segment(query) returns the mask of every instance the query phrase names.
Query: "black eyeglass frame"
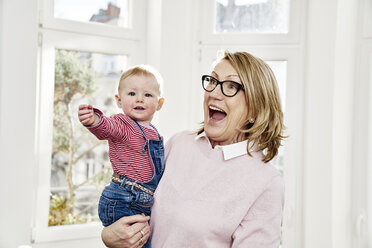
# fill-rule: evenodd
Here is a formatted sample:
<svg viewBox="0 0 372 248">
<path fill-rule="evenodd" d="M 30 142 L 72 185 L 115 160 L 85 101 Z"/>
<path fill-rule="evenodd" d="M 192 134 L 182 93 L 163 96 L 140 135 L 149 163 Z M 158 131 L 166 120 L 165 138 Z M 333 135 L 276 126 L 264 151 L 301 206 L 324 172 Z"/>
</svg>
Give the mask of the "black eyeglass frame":
<svg viewBox="0 0 372 248">
<path fill-rule="evenodd" d="M 221 88 L 221 92 L 224 93 L 222 94 L 228 97 L 232 97 L 236 95 L 241 89 L 244 90 L 244 86 L 241 84 L 237 82 L 230 80 L 220 81 L 213 77 L 214 76 L 206 75 L 202 75 L 202 86 L 204 90 L 208 92 L 212 92 L 219 84 Z M 226 83 L 224 82 L 229 82 L 234 83 L 238 85 L 238 88 L 236 92 L 232 95 L 226 95 L 223 89 L 223 83 Z M 217 83 L 215 87 L 211 90 L 207 90 L 204 86 L 204 81 L 206 77 L 214 79 Z"/>
</svg>

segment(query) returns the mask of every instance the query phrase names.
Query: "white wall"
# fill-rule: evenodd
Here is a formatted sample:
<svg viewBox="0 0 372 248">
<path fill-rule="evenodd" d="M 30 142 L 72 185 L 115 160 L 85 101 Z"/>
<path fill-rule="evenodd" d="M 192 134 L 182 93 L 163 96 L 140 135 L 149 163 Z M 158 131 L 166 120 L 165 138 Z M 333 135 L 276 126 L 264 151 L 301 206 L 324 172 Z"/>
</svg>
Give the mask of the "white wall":
<svg viewBox="0 0 372 248">
<path fill-rule="evenodd" d="M 0 11 L 1 34 L 0 39 L 0 65 L 1 69 L 0 80 L 0 133 L 1 183 L 0 192 L 1 198 L 0 211 L 1 215 L 0 228 L 0 247 L 12 248 L 18 245 L 30 243 L 31 233 L 31 208 L 34 197 L 34 186 L 35 180 L 33 168 L 36 164 L 35 150 L 36 90 L 35 85 L 37 73 L 37 0 L 2 0 Z"/>
<path fill-rule="evenodd" d="M 354 38 L 357 27 L 356 16 L 359 1 L 349 0 L 308 0 L 308 15 L 305 64 L 304 153 L 304 189 L 303 244 L 301 248 L 351 248 L 351 228 L 350 197 L 352 161 L 352 144 L 353 88 L 356 46 Z M 34 169 L 37 163 L 35 152 L 36 123 L 37 33 L 37 0 L 0 0 L 0 135 L 1 181 L 0 194 L 2 198 L 0 229 L 0 247 L 15 247 L 21 244 L 29 244 L 31 235 L 31 209 L 36 181 Z M 148 62 L 153 62 L 163 75 L 165 80 L 164 92 L 166 100 L 164 108 L 159 114 L 160 128 L 166 137 L 178 131 L 192 127 L 189 121 L 196 122 L 200 120 L 193 119 L 194 114 L 188 106 L 191 97 L 197 93 L 185 89 L 182 85 L 190 83 L 199 84 L 194 75 L 197 70 L 197 43 L 195 28 L 198 24 L 195 18 L 195 1 L 155 0 L 162 8 L 154 16 L 153 28 L 160 28 L 158 35 L 152 36 L 154 42 L 148 45 L 148 51 L 158 49 L 149 53 Z M 89 246 L 89 242 L 81 241 L 78 247 Z M 159 9 L 159 5 L 152 5 L 152 8 Z M 149 30 L 148 35 L 154 34 L 154 30 Z M 70 242 L 66 247 L 74 247 Z M 171 116 L 169 122 L 165 116 Z"/>
<path fill-rule="evenodd" d="M 194 93 L 188 85 L 193 84 L 197 85 L 200 92 L 202 92 L 200 78 L 196 82 L 194 79 L 194 68 L 196 61 L 196 29 L 194 23 L 197 16 L 194 4 L 194 0 L 183 1 L 165 0 L 158 0 L 150 4 L 150 8 L 155 15 L 150 19 L 150 23 L 148 35 L 150 39 L 148 45 L 148 63 L 155 63 L 164 78 L 164 92 L 165 102 L 161 111 L 156 114 L 159 115 L 159 129 L 166 139 L 177 132 L 187 129 L 193 129 L 203 120 L 195 118 L 195 114 L 190 107 L 193 103 L 192 97 Z M 159 30 L 153 31 L 154 27 L 158 27 L 161 26 Z M 161 10 L 159 12 L 159 6 L 161 6 Z M 202 111 L 201 105 L 199 110 Z"/>
<path fill-rule="evenodd" d="M 351 230 L 350 193 L 351 186 L 353 118 L 353 88 L 355 77 L 355 62 L 357 19 L 357 11 L 358 1 L 344 0 L 332 0 L 328 1 L 312 0 L 308 2 L 308 24 L 306 61 L 305 102 L 304 161 L 304 224 L 303 247 L 308 248 L 351 247 Z"/>
<path fill-rule="evenodd" d="M 302 248 L 328 248 L 332 247 L 343 248 L 350 248 L 352 235 L 351 202 L 352 138 L 353 132 L 352 120 L 354 99 L 353 88 L 355 77 L 355 60 L 358 1 L 346 0 L 312 0 L 307 2 L 307 29 L 305 43 L 306 51 L 304 59 L 305 68 L 304 131 L 304 163 L 299 165 L 304 167 L 303 215 Z M 162 0 L 162 13 L 160 50 L 156 52 L 160 58 L 159 63 L 161 71 L 166 79 L 165 92 L 170 92 L 166 99 L 173 104 L 162 109 L 162 121 L 167 116 L 176 117 L 177 122 L 161 123 L 169 134 L 190 127 L 184 123 L 193 118 L 189 108 L 181 103 L 186 102 L 195 92 L 182 90 L 185 83 L 198 83 L 195 75 L 188 74 L 198 74 L 197 43 L 195 38 L 198 26 L 191 1 L 176 1 Z M 194 27 L 191 31 L 190 25 Z"/>
</svg>

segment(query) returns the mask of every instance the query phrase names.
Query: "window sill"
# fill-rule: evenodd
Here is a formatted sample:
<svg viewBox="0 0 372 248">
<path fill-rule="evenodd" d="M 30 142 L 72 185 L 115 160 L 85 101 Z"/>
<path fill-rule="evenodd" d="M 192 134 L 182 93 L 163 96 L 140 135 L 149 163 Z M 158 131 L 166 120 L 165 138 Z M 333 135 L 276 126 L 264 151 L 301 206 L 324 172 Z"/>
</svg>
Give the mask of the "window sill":
<svg viewBox="0 0 372 248">
<path fill-rule="evenodd" d="M 93 223 L 57 226 L 42 228 L 34 228 L 32 235 L 32 243 L 47 242 L 54 241 L 73 240 L 80 239 L 95 238 L 100 237 L 101 231 L 103 227 L 102 227 L 101 223 L 97 222 L 92 222 Z"/>
</svg>

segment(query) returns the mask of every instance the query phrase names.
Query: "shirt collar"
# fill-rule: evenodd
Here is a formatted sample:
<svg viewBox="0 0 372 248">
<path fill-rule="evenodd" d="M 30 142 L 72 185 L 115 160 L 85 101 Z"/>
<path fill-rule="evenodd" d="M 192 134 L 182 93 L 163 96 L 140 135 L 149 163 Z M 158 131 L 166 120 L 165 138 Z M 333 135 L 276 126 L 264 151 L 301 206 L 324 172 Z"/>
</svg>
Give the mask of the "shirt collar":
<svg viewBox="0 0 372 248">
<path fill-rule="evenodd" d="M 239 156 L 246 155 L 247 153 L 247 140 L 246 140 L 239 142 L 228 145 L 216 145 L 214 148 L 222 151 L 224 156 L 224 160 L 227 160 L 238 157 Z M 205 132 L 203 132 L 201 133 L 195 137 L 195 140 L 202 139 L 200 138 L 205 138 L 208 142 L 211 147 L 211 144 L 209 139 L 206 135 Z"/>
</svg>

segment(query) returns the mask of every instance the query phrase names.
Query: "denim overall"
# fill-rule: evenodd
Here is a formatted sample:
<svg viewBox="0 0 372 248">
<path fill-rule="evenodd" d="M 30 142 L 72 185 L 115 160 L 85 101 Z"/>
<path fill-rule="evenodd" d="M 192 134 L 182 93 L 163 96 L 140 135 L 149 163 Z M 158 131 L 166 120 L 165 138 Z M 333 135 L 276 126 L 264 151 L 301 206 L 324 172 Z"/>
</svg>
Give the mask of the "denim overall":
<svg viewBox="0 0 372 248">
<path fill-rule="evenodd" d="M 151 157 L 152 162 L 154 166 L 154 174 L 151 180 L 143 183 L 129 178 L 122 175 L 121 174 L 119 179 L 123 181 L 119 183 L 111 181 L 110 184 L 105 187 L 100 198 L 98 209 L 98 213 L 103 225 L 107 226 L 124 216 L 134 215 L 144 213 L 146 216 L 151 214 L 151 208 L 153 204 L 153 195 L 146 192 L 133 185 L 128 185 L 134 183 L 154 192 L 160 180 L 164 170 L 164 147 L 162 138 L 153 126 L 158 135 L 159 140 L 154 140 L 148 139 L 140 125 L 135 121 L 134 121 L 137 125 L 142 133 L 145 140 L 145 144 L 143 147 L 142 152 L 144 153 L 148 152 Z M 148 242 L 142 247 L 150 247 L 150 242 Z"/>
</svg>

